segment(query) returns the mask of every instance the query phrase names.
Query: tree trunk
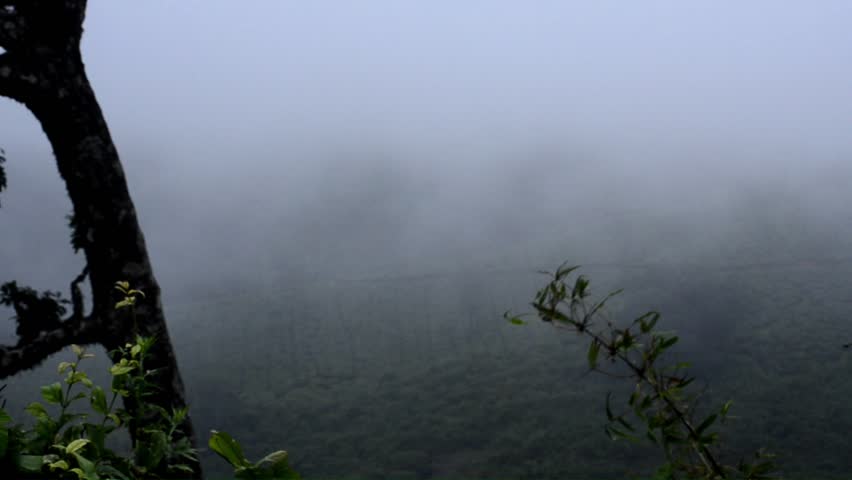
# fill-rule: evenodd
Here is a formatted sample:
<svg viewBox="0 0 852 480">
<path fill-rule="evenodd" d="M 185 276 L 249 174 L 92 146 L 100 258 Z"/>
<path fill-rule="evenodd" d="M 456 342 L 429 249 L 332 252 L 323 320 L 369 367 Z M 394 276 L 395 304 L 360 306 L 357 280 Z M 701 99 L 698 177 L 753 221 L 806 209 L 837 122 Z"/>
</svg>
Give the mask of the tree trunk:
<svg viewBox="0 0 852 480">
<path fill-rule="evenodd" d="M 10 348 L 0 352 L 0 376 L 8 376 L 16 368 L 29 368 L 69 343 L 101 343 L 109 352 L 134 340 L 133 324 L 114 308 L 116 301 L 115 281 L 125 280 L 145 294 L 134 309 L 140 334 L 158 339 L 146 363 L 148 369 L 162 369 L 156 378 L 160 391 L 149 400 L 169 411 L 186 406 L 185 392 L 166 324 L 161 302 L 160 289 L 152 271 L 144 239 L 127 186 L 123 169 L 103 115 L 85 72 L 79 49 L 86 0 L 0 0 L 0 46 L 7 51 L 0 56 L 0 94 L 23 103 L 38 119 L 52 146 L 59 170 L 73 205 L 73 248 L 84 250 L 93 296 L 93 308 L 89 317 L 73 319 L 78 324 L 64 326 L 62 332 L 51 334 L 41 349 L 31 345 L 16 357 Z M 197 443 L 191 422 L 188 416 L 181 428 L 196 447 Z M 137 406 L 126 402 L 126 407 L 132 415 Z M 195 464 L 195 478 L 201 478 L 200 465 Z"/>
</svg>

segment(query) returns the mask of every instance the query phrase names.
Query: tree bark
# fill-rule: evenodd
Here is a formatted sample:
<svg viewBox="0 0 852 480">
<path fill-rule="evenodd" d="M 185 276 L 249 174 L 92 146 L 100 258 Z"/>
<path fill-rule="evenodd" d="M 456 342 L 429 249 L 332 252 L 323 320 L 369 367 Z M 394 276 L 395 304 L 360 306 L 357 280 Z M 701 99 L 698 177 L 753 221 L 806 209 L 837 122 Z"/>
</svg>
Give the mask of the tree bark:
<svg viewBox="0 0 852 480">
<path fill-rule="evenodd" d="M 72 343 L 98 343 L 111 351 L 134 340 L 133 324 L 114 308 L 116 301 L 115 281 L 125 280 L 145 294 L 135 308 L 139 334 L 158 338 L 145 365 L 151 369 L 161 369 L 157 379 L 160 389 L 149 401 L 169 411 L 186 406 L 184 387 L 170 338 L 161 302 L 160 288 L 155 278 L 119 157 L 103 115 L 85 71 L 79 48 L 86 5 L 86 0 L 0 0 L 0 45 L 5 51 L 0 57 L 0 94 L 23 103 L 39 121 L 53 149 L 59 171 L 73 205 L 73 246 L 84 251 L 93 296 L 91 313 L 83 318 L 80 305 L 75 304 L 75 314 L 57 330 L 41 336 L 36 342 L 18 347 L 0 348 L 0 377 L 5 377 L 25 368 L 31 368 L 51 354 Z M 196 447 L 197 442 L 188 416 L 181 429 Z M 195 478 L 201 478 L 201 465 L 195 464 Z M 137 406 L 126 402 L 125 407 L 133 414 Z"/>
</svg>

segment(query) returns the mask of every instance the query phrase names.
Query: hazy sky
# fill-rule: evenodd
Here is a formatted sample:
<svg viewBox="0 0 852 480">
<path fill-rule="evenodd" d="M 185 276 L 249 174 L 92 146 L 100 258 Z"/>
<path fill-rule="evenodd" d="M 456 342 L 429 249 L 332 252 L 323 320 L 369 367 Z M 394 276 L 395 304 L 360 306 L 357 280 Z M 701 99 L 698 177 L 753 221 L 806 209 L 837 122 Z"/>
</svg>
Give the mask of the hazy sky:
<svg viewBox="0 0 852 480">
<path fill-rule="evenodd" d="M 235 7 L 233 2 L 109 2 L 93 0 L 90 7 L 84 51 L 92 79 L 119 141 L 214 153 L 223 142 L 237 148 L 274 148 L 289 143 L 375 142 L 379 144 L 487 143 L 499 151 L 501 142 L 578 139 L 645 142 L 677 148 L 692 142 L 714 143 L 779 144 L 783 148 L 830 150 L 848 146 L 846 131 L 852 107 L 850 88 L 852 52 L 852 5 L 845 1 L 829 2 L 559 2 L 252 2 L 250 7 Z"/>
<path fill-rule="evenodd" d="M 791 201 L 838 206 L 850 180 L 852 105 L 852 3 L 845 1 L 795 2 L 614 2 L 477 2 L 166 1 L 126 2 L 91 0 L 83 46 L 87 68 L 123 160 L 158 272 L 210 269 L 210 257 L 237 263 L 283 244 L 298 258 L 349 258 L 352 262 L 464 251 L 500 236 L 535 232 L 535 221 L 519 222 L 525 215 L 548 224 L 542 230 L 567 231 L 576 226 L 576 215 L 642 211 L 700 212 L 729 205 L 752 188 L 787 191 Z M 41 129 L 21 105 L 0 101 L 0 141 L 9 156 L 10 187 L 0 212 L 3 231 L 24 225 L 0 252 L 13 277 L 67 268 L 67 234 L 62 217 L 70 208 Z M 809 187 L 812 181 L 825 182 L 830 193 Z M 618 246 L 631 242 L 630 233 L 614 240 Z"/>
</svg>

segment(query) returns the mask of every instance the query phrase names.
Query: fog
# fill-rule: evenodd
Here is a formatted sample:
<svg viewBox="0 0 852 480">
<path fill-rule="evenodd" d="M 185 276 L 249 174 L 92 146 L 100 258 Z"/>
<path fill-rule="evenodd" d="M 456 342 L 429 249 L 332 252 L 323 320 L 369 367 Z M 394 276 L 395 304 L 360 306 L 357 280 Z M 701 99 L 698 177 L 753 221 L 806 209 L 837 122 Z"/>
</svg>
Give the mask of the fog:
<svg viewBox="0 0 852 480">
<path fill-rule="evenodd" d="M 187 306 L 251 292 L 296 291 L 293 298 L 313 308 L 331 308 L 331 300 L 313 297 L 312 286 L 331 285 L 346 305 L 363 305 L 353 318 L 385 318 L 380 302 L 403 303 L 391 290 L 368 294 L 353 282 L 383 282 L 418 291 L 410 282 L 432 275 L 437 286 L 423 287 L 423 305 L 456 304 L 467 294 L 482 299 L 495 313 L 477 327 L 493 322 L 507 353 L 522 355 L 529 341 L 547 342 L 548 331 L 504 333 L 498 314 L 508 308 L 522 308 L 540 282 L 531 272 L 567 261 L 585 266 L 602 290 L 623 287 L 629 292 L 620 309 L 668 308 L 686 318 L 700 310 L 707 319 L 725 314 L 719 303 L 702 297 L 708 290 L 727 288 L 740 313 L 770 325 L 765 284 L 735 272 L 776 272 L 780 268 L 812 268 L 798 277 L 817 305 L 842 305 L 820 317 L 813 342 L 835 348 L 849 299 L 827 296 L 819 281 L 844 278 L 852 255 L 852 138 L 847 131 L 852 120 L 852 4 L 844 1 L 800 2 L 309 2 L 148 1 L 142 3 L 90 1 L 83 46 L 87 69 L 123 161 L 183 366 L 211 362 L 213 349 L 183 333 L 194 327 L 225 339 L 229 327 L 193 319 Z M 0 197 L 0 279 L 63 291 L 83 265 L 71 252 L 65 216 L 72 210 L 45 137 L 35 119 L 18 103 L 0 100 L 0 145 L 6 150 L 9 187 Z M 441 340 L 441 313 L 432 313 L 419 325 L 416 318 L 387 327 L 425 349 L 425 333 Z M 700 324 L 678 323 L 717 345 L 732 335 L 739 320 Z M 13 321 L 1 321 L 5 342 L 15 342 Z M 189 374 L 189 392 L 201 401 L 203 386 Z M 355 373 L 360 374 L 391 362 L 381 357 Z M 236 316 L 229 321 L 250 326 L 256 315 Z M 280 345 L 258 345 L 253 352 L 288 350 Z M 365 327 L 358 338 L 378 339 L 379 332 Z M 317 464 L 301 459 L 308 471 Z"/>
</svg>

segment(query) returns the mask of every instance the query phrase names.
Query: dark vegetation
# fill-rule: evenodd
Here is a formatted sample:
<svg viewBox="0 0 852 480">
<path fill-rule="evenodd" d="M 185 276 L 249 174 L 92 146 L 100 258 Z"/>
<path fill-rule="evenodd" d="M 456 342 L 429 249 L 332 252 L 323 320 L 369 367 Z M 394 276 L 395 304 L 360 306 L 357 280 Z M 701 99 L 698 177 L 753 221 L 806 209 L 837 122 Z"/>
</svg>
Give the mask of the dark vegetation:
<svg viewBox="0 0 852 480">
<path fill-rule="evenodd" d="M 282 445 L 292 452 L 295 468 L 310 478 L 636 478 L 654 471 L 667 459 L 649 443 L 614 443 L 605 435 L 606 411 L 603 400 L 611 393 L 610 411 L 620 414 L 633 390 L 630 382 L 589 374 L 590 351 L 579 337 L 530 325 L 520 328 L 496 321 L 489 308 L 474 307 L 486 293 L 483 283 L 471 282 L 456 305 L 484 318 L 428 344 L 398 328 L 371 343 L 350 329 L 349 342 L 366 342 L 342 356 L 341 339 L 333 341 L 328 316 L 306 304 L 312 300 L 311 288 L 297 293 L 306 299 L 302 329 L 315 322 L 319 337 L 270 351 L 251 362 L 252 356 L 230 357 L 225 344 L 238 348 L 237 329 L 221 332 L 222 336 L 197 338 L 197 345 L 216 350 L 218 371 L 190 368 L 198 385 L 207 385 L 195 394 L 217 399 L 213 404 L 196 397 L 196 413 L 202 423 L 210 422 L 246 440 L 246 456 L 255 457 Z M 725 452 L 742 455 L 765 446 L 776 453 L 785 478 L 843 478 L 847 469 L 843 439 L 846 417 L 843 393 L 851 387 L 841 376 L 809 364 L 812 358 L 843 368 L 848 362 L 838 344 L 818 353 L 799 348 L 779 330 L 758 327 L 752 331 L 753 319 L 731 320 L 732 335 L 703 349 L 689 329 L 683 329 L 683 344 L 693 343 L 688 352 L 672 343 L 674 361 L 693 359 L 701 396 L 697 408 L 709 412 L 733 398 L 728 421 L 718 438 Z M 726 297 L 726 285 L 747 291 L 750 279 L 803 278 L 803 267 L 793 266 L 773 273 L 761 268 L 735 282 L 702 285 L 712 296 Z M 227 302 L 190 307 L 197 313 L 207 308 L 206 322 L 229 314 Z M 790 329 L 796 316 L 814 306 L 806 302 L 799 306 L 786 305 L 781 325 Z M 612 298 L 609 311 L 618 318 L 636 301 L 636 296 Z M 285 341 L 287 329 L 270 317 L 270 324 L 256 323 L 267 335 Z M 814 393 L 806 409 L 789 398 L 791 389 Z M 231 309 L 251 300 L 258 305 L 274 303 L 270 298 L 255 294 L 231 303 Z M 696 287 L 675 276 L 680 286 L 670 285 L 672 299 Z M 794 280 L 778 292 L 782 297 L 809 287 Z M 431 325 L 439 331 L 459 322 L 457 316 Z M 392 356 L 385 350 L 398 349 L 395 364 L 371 363 Z M 467 336 L 468 346 L 454 349 L 450 338 Z M 289 360 L 297 369 L 279 369 L 289 351 L 298 353 Z M 424 288 L 423 282 L 409 290 L 397 289 L 398 299 Z M 414 319 L 416 314 L 396 306 L 396 317 Z M 821 337 L 813 332 L 800 340 L 809 344 Z M 228 472 L 212 466 L 211 479 Z M 825 313 L 842 305 L 824 301 Z M 666 320 L 663 316 L 653 328 L 665 331 Z M 825 287 L 838 279 L 829 277 L 816 286 Z M 767 314 L 781 314 L 781 306 L 766 310 Z M 295 300 L 283 296 L 279 301 L 293 306 Z M 605 360 L 605 353 L 599 350 L 597 362 Z"/>
<path fill-rule="evenodd" d="M 525 309 L 523 291 L 532 291 L 535 275 L 486 273 L 476 276 L 368 282 L 332 286 L 318 281 L 290 291 L 253 292 L 173 309 L 172 314 L 193 339 L 180 347 L 200 352 L 185 364 L 194 380 L 190 390 L 202 430 L 218 426 L 242 438 L 258 438 L 246 448 L 257 455 L 278 445 L 291 451 L 297 470 L 311 477 L 385 478 L 390 474 L 422 478 L 462 475 L 468 478 L 623 478 L 626 471 L 646 472 L 659 465 L 659 453 L 645 447 L 611 443 L 603 432 L 604 414 L 601 402 L 609 390 L 619 393 L 616 382 L 586 374 L 583 343 L 566 332 L 554 332 L 532 325 L 521 330 L 495 323 L 504 308 Z M 682 338 L 672 354 L 692 364 L 709 406 L 734 398 L 736 409 L 722 439 L 733 452 L 749 452 L 764 447 L 777 454 L 785 478 L 843 478 L 849 468 L 843 436 L 850 420 L 844 396 L 852 387 L 842 372 L 849 362 L 836 340 L 852 333 L 841 319 L 851 300 L 842 280 L 849 273 L 833 263 L 809 265 L 792 264 L 733 269 L 659 268 L 655 273 L 637 269 L 610 284 L 636 285 L 609 306 L 615 316 L 652 308 L 663 310 L 662 326 L 676 330 Z M 263 338 L 280 347 L 250 355 L 238 347 L 253 338 Z M 742 308 L 720 316 L 717 298 Z M 251 323 L 232 322 L 251 306 Z M 205 322 L 215 327 L 206 333 L 198 333 Z M 707 292 L 701 300 L 689 299 L 696 292 Z M 599 268 L 594 277 L 613 276 Z M 209 348 L 210 364 L 201 360 Z M 807 406 L 799 397 L 808 391 Z"/>
</svg>

